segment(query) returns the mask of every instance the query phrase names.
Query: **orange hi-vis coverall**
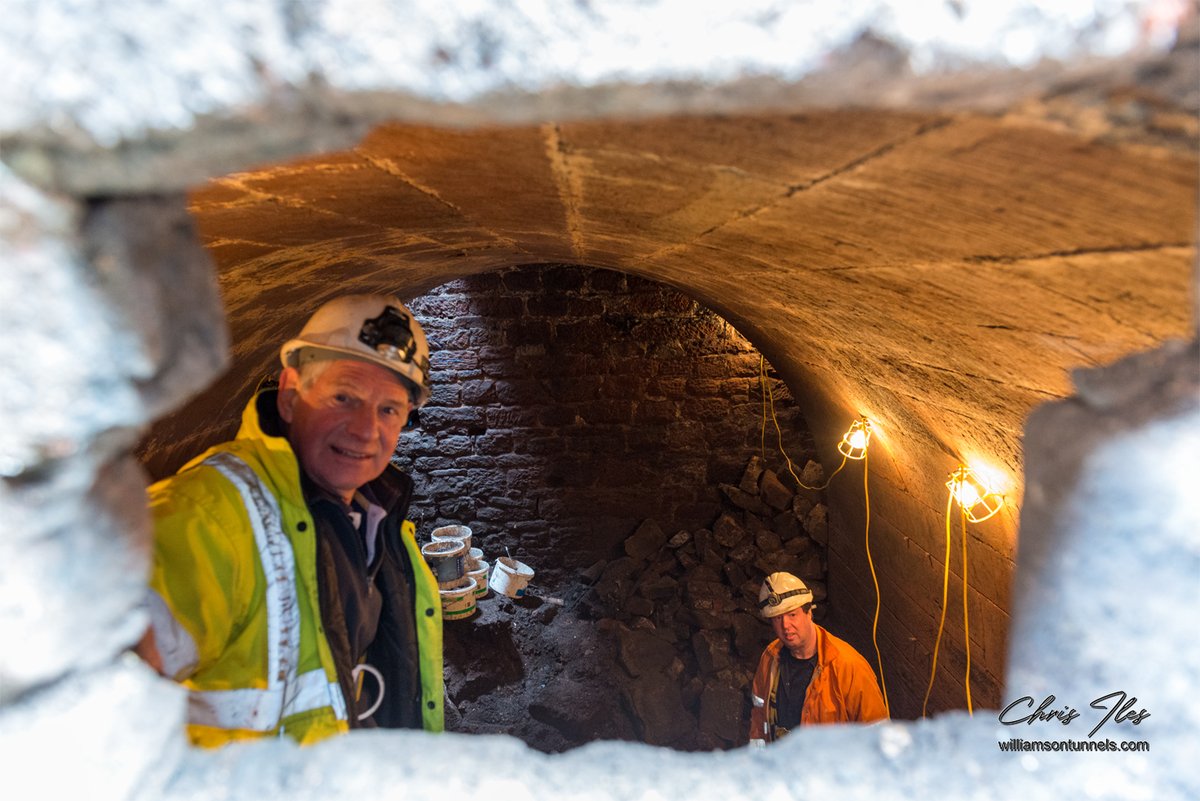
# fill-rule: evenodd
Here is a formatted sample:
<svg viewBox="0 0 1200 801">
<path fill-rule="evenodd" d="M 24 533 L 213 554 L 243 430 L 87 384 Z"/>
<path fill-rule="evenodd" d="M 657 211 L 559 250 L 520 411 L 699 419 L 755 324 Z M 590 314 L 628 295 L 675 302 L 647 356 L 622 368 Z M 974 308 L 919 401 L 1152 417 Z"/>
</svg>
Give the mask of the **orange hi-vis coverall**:
<svg viewBox="0 0 1200 801">
<path fill-rule="evenodd" d="M 814 623 L 817 635 L 817 661 L 801 713 L 801 725 L 843 722 L 872 722 L 888 718 L 886 708 L 875 674 L 867 661 L 850 645 Z M 777 638 L 767 646 L 762 655 L 752 684 L 753 702 L 750 719 L 750 739 L 772 742 L 785 732 L 776 730 L 775 722 L 777 718 L 776 700 L 782 644 Z"/>
</svg>

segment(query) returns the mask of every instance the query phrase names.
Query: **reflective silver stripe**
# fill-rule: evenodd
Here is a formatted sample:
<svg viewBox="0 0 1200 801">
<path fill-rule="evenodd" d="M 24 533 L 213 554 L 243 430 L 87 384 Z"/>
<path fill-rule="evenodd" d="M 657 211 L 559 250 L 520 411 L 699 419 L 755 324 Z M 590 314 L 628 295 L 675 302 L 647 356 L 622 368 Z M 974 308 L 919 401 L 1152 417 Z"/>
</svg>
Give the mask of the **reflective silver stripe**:
<svg viewBox="0 0 1200 801">
<path fill-rule="evenodd" d="M 293 684 L 295 691 L 291 694 L 282 714 L 286 717 L 319 708 L 332 707 L 340 720 L 346 718 L 346 712 L 339 685 L 328 682 L 323 669 L 319 668 L 299 675 Z"/>
<path fill-rule="evenodd" d="M 752 704 L 754 708 L 763 708 L 765 705 L 765 700 L 759 696 L 751 694 Z"/>
<path fill-rule="evenodd" d="M 265 594 L 268 617 L 268 688 L 283 688 L 295 672 L 299 656 L 299 612 L 295 588 L 294 557 L 290 543 L 282 529 L 282 519 L 277 500 L 266 489 L 257 475 L 244 461 L 229 453 L 217 453 L 203 462 L 215 467 L 232 483 L 242 496 L 258 548 L 266 582 Z"/>
<path fill-rule="evenodd" d="M 148 588 L 144 605 L 148 613 L 163 671 L 166 675 L 177 680 L 189 676 L 195 668 L 199 660 L 197 647 L 193 638 L 178 622 L 159 593 Z"/>
<path fill-rule="evenodd" d="M 243 460 L 229 453 L 217 453 L 206 459 L 204 464 L 214 467 L 237 489 L 243 500 L 258 549 L 266 584 L 265 591 L 268 631 L 267 691 L 247 690 L 223 691 L 238 694 L 250 693 L 247 699 L 220 703 L 221 719 L 230 721 L 230 727 L 269 731 L 279 724 L 285 710 L 294 707 L 295 698 L 300 689 L 296 679 L 300 645 L 300 620 L 294 572 L 294 555 L 289 541 L 282 527 L 282 518 L 277 499 L 264 487 L 260 478 Z M 240 710 L 248 717 L 246 723 L 237 723 L 225 713 Z M 273 721 L 263 716 L 274 715 Z"/>
<path fill-rule="evenodd" d="M 226 729 L 244 729 L 263 732 L 272 731 L 278 727 L 283 707 L 283 689 L 270 690 L 241 689 L 221 691 L 194 691 L 189 694 L 189 723 Z"/>
<path fill-rule="evenodd" d="M 227 729 L 243 729 L 266 732 L 274 730 L 283 717 L 311 710 L 332 706 L 340 719 L 345 719 L 345 710 L 339 686 L 328 682 L 322 668 L 299 675 L 290 685 L 292 698 L 285 713 L 285 693 L 283 689 L 243 689 L 219 691 L 194 691 L 189 694 L 189 721 L 194 724 Z"/>
<path fill-rule="evenodd" d="M 336 717 L 339 720 L 348 720 L 348 710 L 340 686 L 334 682 L 327 685 L 328 689 L 328 702 L 332 707 Z"/>
</svg>

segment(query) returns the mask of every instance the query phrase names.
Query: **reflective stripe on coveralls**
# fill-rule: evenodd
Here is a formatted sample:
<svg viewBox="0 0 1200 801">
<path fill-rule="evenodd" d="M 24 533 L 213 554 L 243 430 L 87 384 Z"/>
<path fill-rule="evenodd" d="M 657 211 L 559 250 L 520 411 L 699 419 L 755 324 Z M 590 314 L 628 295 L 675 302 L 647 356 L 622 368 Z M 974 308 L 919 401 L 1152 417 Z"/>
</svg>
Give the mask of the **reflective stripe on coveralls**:
<svg viewBox="0 0 1200 801">
<path fill-rule="evenodd" d="M 265 592 L 268 632 L 267 688 L 208 691 L 190 691 L 189 696 L 189 717 L 191 723 L 229 729 L 271 731 L 278 727 L 288 716 L 326 707 L 332 708 L 338 720 L 347 720 L 347 710 L 339 685 L 328 681 L 322 668 L 297 676 L 300 651 L 300 621 L 294 570 L 294 553 L 283 530 L 278 502 L 264 486 L 257 474 L 241 459 L 229 453 L 215 453 L 202 463 L 215 468 L 237 489 L 243 500 L 255 538 L 266 583 Z"/>
</svg>

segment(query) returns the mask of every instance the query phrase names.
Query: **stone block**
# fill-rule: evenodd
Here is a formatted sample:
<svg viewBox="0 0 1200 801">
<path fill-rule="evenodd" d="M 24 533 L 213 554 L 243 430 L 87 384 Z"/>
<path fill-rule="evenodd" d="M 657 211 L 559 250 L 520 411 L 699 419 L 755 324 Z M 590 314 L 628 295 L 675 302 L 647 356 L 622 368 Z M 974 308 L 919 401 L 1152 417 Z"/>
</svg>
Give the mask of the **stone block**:
<svg viewBox="0 0 1200 801">
<path fill-rule="evenodd" d="M 804 490 L 800 490 L 793 498 L 792 512 L 797 520 L 803 521 L 811 510 L 820 499 L 815 500 L 806 495 Z"/>
<path fill-rule="evenodd" d="M 773 553 L 779 551 L 783 548 L 783 543 L 779 536 L 769 529 L 765 529 L 757 533 L 755 539 L 755 543 L 758 549 L 765 553 Z"/>
<path fill-rule="evenodd" d="M 758 554 L 757 550 L 753 544 L 748 542 L 744 542 L 731 550 L 729 553 L 729 558 L 743 565 L 743 566 L 755 560 Z"/>
<path fill-rule="evenodd" d="M 662 600 L 674 597 L 678 592 L 678 582 L 668 576 L 660 576 L 639 582 L 636 591 L 641 595 L 651 600 Z"/>
<path fill-rule="evenodd" d="M 712 675 L 731 666 L 729 633 L 724 630 L 702 629 L 692 636 L 691 643 L 701 675 Z"/>
<path fill-rule="evenodd" d="M 743 473 L 738 486 L 742 491 L 748 494 L 758 494 L 759 488 L 759 482 L 764 470 L 764 466 L 761 459 L 758 455 L 754 455 L 750 459 Z"/>
<path fill-rule="evenodd" d="M 626 697 L 641 740 L 649 745 L 670 746 L 688 739 L 695 731 L 696 719 L 684 706 L 679 684 L 663 672 L 648 672 L 635 679 L 626 689 Z"/>
<path fill-rule="evenodd" d="M 728 629 L 731 623 L 731 614 L 727 612 L 721 612 L 710 610 L 685 607 L 681 609 L 678 617 L 681 622 L 694 628 L 717 630 Z M 690 637 L 692 632 L 685 629 L 684 637 Z"/>
<path fill-rule="evenodd" d="M 793 512 L 789 509 L 780 513 L 772 518 L 771 525 L 772 530 L 786 543 L 799 535 L 802 529 L 801 524 Z"/>
<path fill-rule="evenodd" d="M 655 612 L 655 606 L 652 601 L 639 595 L 631 595 L 624 601 L 623 611 L 628 614 L 643 617 L 650 617 Z"/>
<path fill-rule="evenodd" d="M 467 405 L 481 405 L 499 402 L 495 389 L 495 382 L 489 378 L 464 382 L 461 386 L 461 392 L 462 402 Z"/>
<path fill-rule="evenodd" d="M 775 637 L 769 623 L 754 615 L 742 613 L 732 615 L 731 628 L 734 646 L 738 654 L 745 659 L 756 661 L 763 649 Z"/>
<path fill-rule="evenodd" d="M 804 530 L 819 545 L 828 545 L 828 508 L 823 504 L 816 504 L 804 519 Z"/>
<path fill-rule="evenodd" d="M 749 576 L 743 566 L 737 562 L 733 561 L 728 561 L 722 566 L 724 574 L 729 585 L 735 587 L 748 580 Z"/>
<path fill-rule="evenodd" d="M 748 494 L 732 484 L 720 483 L 719 488 L 734 506 L 757 515 L 766 515 L 770 514 L 769 508 L 756 496 Z"/>
<path fill-rule="evenodd" d="M 645 424 L 668 423 L 676 420 L 679 416 L 678 403 L 672 400 L 640 400 L 635 403 L 632 422 L 636 424 Z"/>
<path fill-rule="evenodd" d="M 764 521 L 763 517 L 745 510 L 742 515 L 742 522 L 746 530 L 752 537 L 756 537 L 760 532 L 771 530 L 770 526 Z"/>
<path fill-rule="evenodd" d="M 819 546 L 806 536 L 803 535 L 787 541 L 784 545 L 783 550 L 792 555 L 802 557 L 812 552 L 818 551 Z"/>
<path fill-rule="evenodd" d="M 717 737 L 725 744 L 735 744 L 745 739 L 747 735 L 743 716 L 744 698 L 743 693 L 733 688 L 715 683 L 707 683 L 700 696 L 699 730 L 701 734 Z"/>
<path fill-rule="evenodd" d="M 633 559 L 642 562 L 663 547 L 667 541 L 667 536 L 655 521 L 649 519 L 644 521 L 633 534 L 625 540 L 624 547 L 625 553 Z"/>
<path fill-rule="evenodd" d="M 607 560 L 597 560 L 588 567 L 583 570 L 579 575 L 582 580 L 589 584 L 593 583 L 599 578 L 607 564 Z"/>
<path fill-rule="evenodd" d="M 671 537 L 667 542 L 667 546 L 673 549 L 676 549 L 688 543 L 692 539 L 692 534 L 685 530 L 681 530 Z"/>
<path fill-rule="evenodd" d="M 700 565 L 689 570 L 684 580 L 689 584 L 693 583 L 702 584 L 708 583 L 717 584 L 721 583 L 719 570 Z"/>
<path fill-rule="evenodd" d="M 607 700 L 597 696 L 598 689 L 593 683 L 580 681 L 560 673 L 544 687 L 529 707 L 530 716 L 553 727 L 568 737 L 575 739 L 588 739 L 601 723 L 600 716 L 606 714 Z"/>
<path fill-rule="evenodd" d="M 716 542 L 727 548 L 732 548 L 746 540 L 746 531 L 733 517 L 727 514 L 722 514 L 713 525 L 713 535 Z"/>
<path fill-rule="evenodd" d="M 600 599 L 614 609 L 620 608 L 625 598 L 632 590 L 634 585 L 633 575 L 637 570 L 640 563 L 629 557 L 622 557 L 609 562 L 595 587 L 596 591 Z"/>
<path fill-rule="evenodd" d="M 579 403 L 577 414 L 583 420 L 585 424 L 594 425 L 630 424 L 633 418 L 634 403 L 630 401 L 614 400 L 599 400 Z"/>
<path fill-rule="evenodd" d="M 501 279 L 504 289 L 513 293 L 528 293 L 540 291 L 542 287 L 542 271 L 534 269 L 513 269 L 503 273 Z"/>
<path fill-rule="evenodd" d="M 794 493 L 782 484 L 775 472 L 771 470 L 765 470 L 762 476 L 759 495 L 764 502 L 773 509 L 781 511 L 790 507 L 794 497 Z"/>
</svg>

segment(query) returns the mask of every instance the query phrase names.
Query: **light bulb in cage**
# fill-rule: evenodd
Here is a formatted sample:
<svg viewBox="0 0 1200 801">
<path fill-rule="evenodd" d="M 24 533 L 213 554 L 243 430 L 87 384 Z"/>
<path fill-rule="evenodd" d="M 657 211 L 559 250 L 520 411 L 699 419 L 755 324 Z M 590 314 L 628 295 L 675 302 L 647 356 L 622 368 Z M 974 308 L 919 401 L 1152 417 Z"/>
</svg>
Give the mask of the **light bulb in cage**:
<svg viewBox="0 0 1200 801">
<path fill-rule="evenodd" d="M 866 457 L 869 443 L 872 432 L 870 421 L 865 417 L 859 417 L 851 426 L 837 446 L 839 452 L 848 459 L 862 460 Z"/>
<path fill-rule="evenodd" d="M 946 485 L 950 491 L 954 499 L 964 511 L 968 520 L 978 523 L 988 519 L 997 513 L 1003 506 L 1003 496 L 995 492 L 967 466 L 963 465 L 951 474 Z"/>
</svg>

